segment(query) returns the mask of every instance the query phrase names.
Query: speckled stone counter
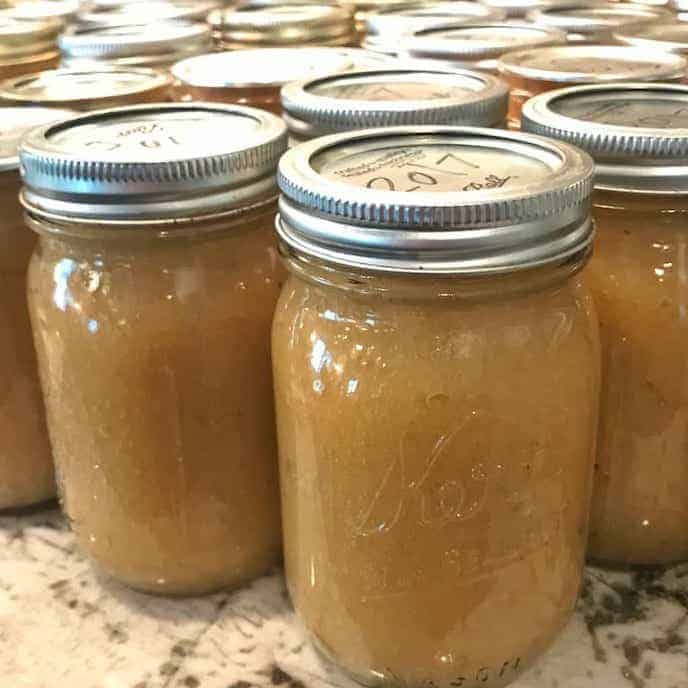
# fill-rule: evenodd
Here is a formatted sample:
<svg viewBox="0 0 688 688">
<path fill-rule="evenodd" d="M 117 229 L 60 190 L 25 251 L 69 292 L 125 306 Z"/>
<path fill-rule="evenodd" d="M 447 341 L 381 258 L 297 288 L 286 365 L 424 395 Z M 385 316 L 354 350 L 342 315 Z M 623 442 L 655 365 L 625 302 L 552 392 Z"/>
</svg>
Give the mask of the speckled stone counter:
<svg viewBox="0 0 688 688">
<path fill-rule="evenodd" d="M 59 512 L 51 511 L 26 516 L 0 518 L 0 688 L 248 688 L 256 686 L 351 688 L 350 681 L 323 668 L 310 649 L 295 621 L 279 571 L 237 592 L 193 600 L 170 600 L 142 595 L 98 577 L 77 550 Z M 664 572 L 635 574 L 588 569 L 577 614 L 547 655 L 515 684 L 513 688 L 688 688 L 688 565 Z"/>
</svg>

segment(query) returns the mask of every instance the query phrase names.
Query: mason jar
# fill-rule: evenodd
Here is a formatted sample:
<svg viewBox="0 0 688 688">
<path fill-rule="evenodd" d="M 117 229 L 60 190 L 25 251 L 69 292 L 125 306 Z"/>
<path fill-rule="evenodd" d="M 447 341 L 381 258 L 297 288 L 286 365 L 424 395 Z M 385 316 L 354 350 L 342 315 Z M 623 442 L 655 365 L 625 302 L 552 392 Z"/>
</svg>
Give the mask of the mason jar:
<svg viewBox="0 0 688 688">
<path fill-rule="evenodd" d="M 17 150 L 21 138 L 33 127 L 71 116 L 69 112 L 39 108 L 28 109 L 6 107 L 2 109 L 3 125 L 0 135 L 0 196 L 3 200 L 3 221 L 0 227 L 0 355 L 3 364 L 0 370 L 0 494 L 0 510 L 22 507 L 55 498 L 53 463 L 48 437 L 35 353 L 26 301 L 26 276 L 36 237 L 25 228 L 18 196 L 20 187 L 19 160 Z"/>
<path fill-rule="evenodd" d="M 509 118 L 513 126 L 520 126 L 521 109 L 524 102 L 535 95 L 561 87 L 573 85 L 621 82 L 681 81 L 685 78 L 688 63 L 683 56 L 627 46 L 614 46 L 581 45 L 534 49 L 507 53 L 498 61 L 498 72 L 511 88 Z"/>
<path fill-rule="evenodd" d="M 139 590 L 168 594 L 198 594 L 236 585 L 266 571 L 280 559 L 281 541 L 269 341 L 271 320 L 282 277 L 272 232 L 275 209 L 275 167 L 286 145 L 286 126 L 275 116 L 249 108 L 158 104 L 103 110 L 34 131 L 23 143 L 21 154 L 25 185 L 21 195 L 29 225 L 40 237 L 29 273 L 29 303 L 63 505 L 80 547 L 109 575 Z"/>
<path fill-rule="evenodd" d="M 0 105 L 25 105 L 67 108 L 80 111 L 94 110 L 132 104 L 156 102 L 170 99 L 172 80 L 168 74 L 144 68 L 122 68 L 100 67 L 93 69 L 79 70 L 57 69 L 10 79 L 0 82 Z"/>
<path fill-rule="evenodd" d="M 280 90 L 286 83 L 351 70 L 354 65 L 351 56 L 331 47 L 309 48 L 265 48 L 230 51 L 198 56 L 181 61 L 173 66 L 171 72 L 176 81 L 177 100 L 185 101 L 209 101 L 253 106 L 278 114 L 282 113 Z"/>
<path fill-rule="evenodd" d="M 545 649 L 570 617 L 580 585 L 585 546 L 598 408 L 598 327 L 591 298 L 580 277 L 593 241 L 589 203 L 594 165 L 585 153 L 565 144 L 495 129 L 408 126 L 336 134 L 295 146 L 281 159 L 278 177 L 282 193 L 276 226 L 289 275 L 276 307 L 272 342 L 287 580 L 296 611 L 321 654 L 362 683 L 401 686 L 504 686 Z M 503 624 L 505 611 L 519 624 Z"/>
<path fill-rule="evenodd" d="M 56 19 L 31 20 L 14 18 L 5 10 L 0 10 L 0 80 L 27 74 L 56 67 L 59 61 L 59 53 L 56 45 L 57 37 L 62 28 L 62 22 Z"/>
<path fill-rule="evenodd" d="M 395 68 L 388 67 L 381 70 L 363 70 L 291 83 L 283 87 L 281 94 L 284 116 L 293 142 L 303 141 L 327 134 L 366 128 L 408 124 L 441 124 L 483 126 L 503 126 L 508 104 L 508 89 L 502 81 L 490 75 L 466 70 L 447 71 Z"/>
<path fill-rule="evenodd" d="M 597 165 L 593 211 L 598 229 L 595 254 L 587 274 L 600 316 L 603 352 L 600 431 L 591 524 L 590 555 L 593 559 L 620 564 L 661 565 L 688 559 L 688 465 L 685 448 L 688 435 L 688 287 L 686 280 L 688 201 L 688 168 L 685 163 L 688 146 L 688 87 L 664 84 L 622 84 L 564 89 L 533 98 L 524 109 L 524 128 L 575 143 L 594 155 Z"/>
</svg>

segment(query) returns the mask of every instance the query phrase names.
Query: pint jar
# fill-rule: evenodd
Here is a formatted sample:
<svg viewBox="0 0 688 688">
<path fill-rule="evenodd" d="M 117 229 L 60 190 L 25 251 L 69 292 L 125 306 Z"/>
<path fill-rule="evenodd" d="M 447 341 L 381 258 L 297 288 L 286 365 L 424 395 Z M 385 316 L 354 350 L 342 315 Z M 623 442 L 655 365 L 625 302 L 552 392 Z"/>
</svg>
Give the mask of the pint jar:
<svg viewBox="0 0 688 688">
<path fill-rule="evenodd" d="M 287 581 L 296 609 L 320 653 L 364 684 L 497 687 L 512 681 L 546 647 L 571 615 L 580 583 L 585 545 L 598 406 L 598 329 L 593 303 L 579 276 L 589 254 L 592 232 L 589 207 L 593 165 L 587 154 L 567 145 L 501 130 L 411 126 L 336 134 L 298 145 L 283 156 L 278 174 L 282 194 L 277 229 L 290 275 L 276 307 L 272 339 Z"/>
<path fill-rule="evenodd" d="M 273 242 L 276 162 L 287 144 L 284 123 L 270 114 L 248 108 L 160 104 L 103 110 L 33 132 L 24 142 L 21 153 L 25 185 L 22 193 L 28 224 L 41 237 L 29 270 L 29 303 L 63 505 L 81 548 L 106 572 L 132 587 L 159 594 L 198 594 L 234 585 L 267 571 L 280 557 L 280 524 L 269 343 L 270 323 L 282 276 Z"/>
<path fill-rule="evenodd" d="M 688 88 L 679 85 L 633 84 L 564 89 L 533 98 L 524 109 L 524 128 L 577 143 L 594 155 L 598 169 L 593 211 L 597 226 L 596 250 L 587 275 L 599 312 L 602 337 L 601 415 L 591 524 L 590 557 L 618 564 L 661 565 L 688 559 L 688 462 L 686 452 L 688 437 L 688 285 L 686 281 L 688 246 Z"/>
<path fill-rule="evenodd" d="M 0 190 L 4 217 L 0 225 L 0 358 L 3 364 L 0 370 L 0 509 L 23 507 L 55 498 L 53 463 L 48 437 L 35 353 L 26 301 L 26 275 L 36 237 L 25 228 L 18 196 L 20 187 L 19 160 L 17 150 L 21 138 L 33 127 L 70 116 L 69 112 L 40 108 L 3 108 L 3 128 L 0 137 Z"/>
</svg>

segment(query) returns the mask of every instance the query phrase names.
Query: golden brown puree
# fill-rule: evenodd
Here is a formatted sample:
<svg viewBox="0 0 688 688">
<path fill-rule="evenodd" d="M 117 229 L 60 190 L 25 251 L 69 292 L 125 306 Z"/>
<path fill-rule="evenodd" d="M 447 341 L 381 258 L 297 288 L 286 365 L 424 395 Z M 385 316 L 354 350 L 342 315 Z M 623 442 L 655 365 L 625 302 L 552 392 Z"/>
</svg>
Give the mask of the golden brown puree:
<svg viewBox="0 0 688 688">
<path fill-rule="evenodd" d="M 26 302 L 26 275 L 36 236 L 25 228 L 18 198 L 20 181 L 18 171 L 0 173 L 0 197 L 3 209 L 3 219 L 0 225 L 0 359 L 3 365 L 0 371 L 0 509 L 24 506 L 53 498 L 55 494 L 53 463 L 45 423 L 44 407 L 38 378 L 37 365 Z"/>
<path fill-rule="evenodd" d="M 597 410 L 599 366 L 597 323 L 591 298 L 572 266 L 482 279 L 381 277 L 329 270 L 292 259 L 292 272 L 279 299 L 272 331 L 287 576 L 294 603 L 319 648 L 362 682 L 402 685 L 503 686 L 546 647 L 571 613 L 579 587 L 585 546 Z"/>
<path fill-rule="evenodd" d="M 688 237 L 685 232 L 688 219 L 688 199 L 677 196 L 657 197 L 597 192 L 594 210 L 598 229 L 596 251 L 587 274 L 596 299 L 601 324 L 603 359 L 600 435 L 591 526 L 590 555 L 595 558 L 619 563 L 662 564 L 688 559 L 688 355 Z"/>
<path fill-rule="evenodd" d="M 30 268 L 30 304 L 64 506 L 82 547 L 111 575 L 141 590 L 178 594 L 200 593 L 238 583 L 265 571 L 279 559 L 281 546 L 269 340 L 270 323 L 282 276 L 272 236 L 273 201 L 260 209 L 160 238 L 153 228 L 136 230 L 36 225 L 42 236 Z"/>
</svg>

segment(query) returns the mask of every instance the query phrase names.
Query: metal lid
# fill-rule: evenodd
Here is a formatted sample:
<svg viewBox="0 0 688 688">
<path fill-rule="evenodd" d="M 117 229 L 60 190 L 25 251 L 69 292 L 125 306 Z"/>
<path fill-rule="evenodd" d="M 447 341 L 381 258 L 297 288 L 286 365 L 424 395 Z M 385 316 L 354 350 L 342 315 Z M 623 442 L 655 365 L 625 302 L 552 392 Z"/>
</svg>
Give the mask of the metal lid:
<svg viewBox="0 0 688 688">
<path fill-rule="evenodd" d="M 25 135 L 34 128 L 52 122 L 73 116 L 72 111 L 38 107 L 2 107 L 3 126 L 0 135 L 0 172 L 6 172 L 19 169 L 19 156 L 18 151 L 20 142 Z"/>
<path fill-rule="evenodd" d="M 211 45 L 211 30 L 206 24 L 179 21 L 155 22 L 154 28 L 149 24 L 108 27 L 70 27 L 59 37 L 59 45 L 63 55 L 72 58 L 99 59 L 111 59 L 128 56 L 148 56 L 178 54 L 182 56 L 205 49 Z"/>
<path fill-rule="evenodd" d="M 407 9 L 392 8 L 384 9 L 368 14 L 365 21 L 367 32 L 373 34 L 404 34 L 440 24 L 477 21 L 490 21 L 503 19 L 506 15 L 503 10 L 492 8 L 470 0 L 453 0 L 449 2 L 437 2 L 439 3 L 413 5 Z"/>
<path fill-rule="evenodd" d="M 559 30 L 536 26 L 526 23 L 496 22 L 474 23 L 467 25 L 447 24 L 414 32 L 410 37 L 404 39 L 407 53 L 410 57 L 452 60 L 457 61 L 475 61 L 499 57 L 506 52 L 521 49 L 566 44 L 566 35 Z"/>
<path fill-rule="evenodd" d="M 76 18 L 77 24 L 91 26 L 117 26 L 149 24 L 153 22 L 173 20 L 197 20 L 204 21 L 208 15 L 219 3 L 215 0 L 147 0 L 146 2 L 128 3 L 112 8 L 100 8 L 96 7 L 88 11 L 80 12 Z"/>
<path fill-rule="evenodd" d="M 582 34 L 590 34 L 607 31 L 611 31 L 620 27 L 641 25 L 659 21 L 672 17 L 671 12 L 658 7 L 620 2 L 597 2 L 586 4 L 572 2 L 567 6 L 535 9 L 528 12 L 526 16 L 528 20 L 539 25 Z"/>
<path fill-rule="evenodd" d="M 507 112 L 508 89 L 504 83 L 488 74 L 459 70 L 451 72 L 405 69 L 398 68 L 373 71 L 358 71 L 288 84 L 281 91 L 283 107 L 290 118 L 295 118 L 313 128 L 312 136 L 364 128 L 401 125 L 458 124 L 477 126 L 490 126 L 503 122 Z M 298 134 L 305 135 L 302 127 Z"/>
<path fill-rule="evenodd" d="M 57 19 L 63 22 L 69 21 L 74 18 L 79 10 L 80 4 L 80 0 L 20 0 L 22 1 L 12 3 L 2 11 L 8 15 L 18 19 L 35 20 Z"/>
<path fill-rule="evenodd" d="M 275 188 L 275 167 L 286 146 L 286 127 L 278 117 L 260 110 L 236 106 L 201 104 L 152 104 L 104 110 L 74 118 L 64 123 L 35 130 L 25 139 L 20 152 L 24 181 L 23 202 L 32 212 L 74 220 L 165 222 L 225 211 L 273 192 Z"/>
<path fill-rule="evenodd" d="M 481 3 L 492 8 L 502 9 L 506 12 L 508 17 L 524 17 L 528 11 L 540 8 L 553 7 L 570 4 L 571 0 L 480 0 Z"/>
<path fill-rule="evenodd" d="M 245 88 L 255 86 L 268 86 L 279 87 L 290 82 L 333 73 L 347 71 L 353 67 L 352 60 L 336 48 L 272 48 L 250 49 L 202 55 L 184 60 L 174 65 L 171 71 L 174 77 L 184 84 L 198 87 L 215 88 Z"/>
<path fill-rule="evenodd" d="M 63 69 L 46 71 L 13 78 L 0 83 L 0 101 L 9 102 L 18 105 L 34 104 L 44 106 L 55 106 L 83 110 L 91 110 L 119 105 L 126 101 L 135 102 L 147 96 L 152 97 L 157 91 L 163 96 L 163 91 L 173 83 L 169 75 L 147 69 L 101 68 L 94 70 L 80 71 Z"/>
<path fill-rule="evenodd" d="M 648 193 L 688 193 L 688 87 L 680 85 L 637 83 L 585 86 L 556 90 L 535 97 L 524 104 L 521 126 L 529 131 L 572 143 L 584 149 L 594 157 L 597 163 L 596 184 L 597 188 Z"/>
<path fill-rule="evenodd" d="M 679 54 L 688 54 L 688 24 L 674 22 L 657 24 L 639 27 L 626 28 L 615 32 L 614 37 L 618 42 L 640 48 L 656 49 Z"/>
<path fill-rule="evenodd" d="M 687 61 L 680 56 L 658 51 L 651 51 L 625 46 L 605 46 L 585 45 L 542 48 L 505 54 L 499 61 L 498 66 L 500 72 L 534 80 L 564 83 L 606 83 L 616 81 L 647 81 L 673 79 L 677 80 L 683 78 L 686 73 Z"/>
<path fill-rule="evenodd" d="M 210 14 L 208 21 L 217 32 L 216 36 L 223 44 L 284 46 L 301 44 L 311 42 L 330 43 L 334 41 L 351 42 L 355 30 L 352 10 L 340 5 L 326 4 L 285 4 L 265 6 L 244 5 L 235 9 L 217 10 Z"/>
<path fill-rule="evenodd" d="M 460 127 L 401 127 L 365 130 L 319 138 L 292 148 L 280 161 L 278 179 L 283 195 L 276 229 L 281 238 L 296 252 L 337 264 L 375 270 L 423 274 L 492 273 L 507 272 L 563 260 L 587 248 L 593 238 L 589 214 L 593 161 L 583 151 L 559 142 L 503 130 Z"/>
<path fill-rule="evenodd" d="M 57 19 L 31 20 L 17 19 L 7 14 L 5 10 L 0 10 L 0 58 L 20 56 L 42 52 L 53 49 L 58 35 L 62 27 L 62 22 Z"/>
</svg>

